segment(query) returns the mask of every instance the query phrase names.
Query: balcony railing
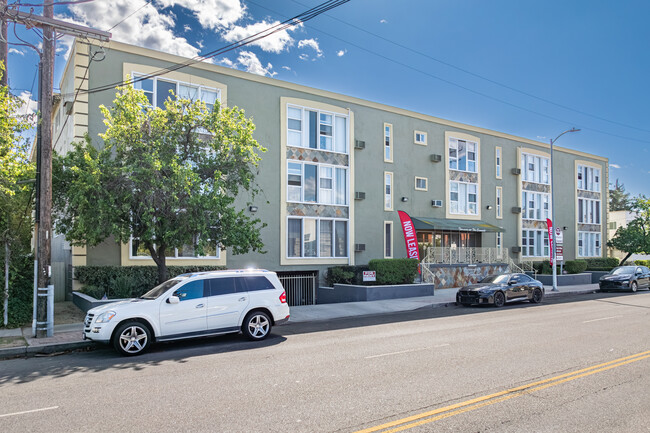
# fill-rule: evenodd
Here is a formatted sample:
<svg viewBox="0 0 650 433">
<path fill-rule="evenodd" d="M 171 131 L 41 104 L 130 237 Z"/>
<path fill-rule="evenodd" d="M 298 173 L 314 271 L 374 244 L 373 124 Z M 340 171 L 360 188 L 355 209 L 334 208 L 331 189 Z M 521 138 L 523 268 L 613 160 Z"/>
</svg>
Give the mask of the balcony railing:
<svg viewBox="0 0 650 433">
<path fill-rule="evenodd" d="M 506 250 L 493 247 L 438 247 L 426 245 L 420 245 L 423 250 L 423 263 L 432 264 L 467 264 L 490 263 L 505 263 L 508 259 Z"/>
</svg>

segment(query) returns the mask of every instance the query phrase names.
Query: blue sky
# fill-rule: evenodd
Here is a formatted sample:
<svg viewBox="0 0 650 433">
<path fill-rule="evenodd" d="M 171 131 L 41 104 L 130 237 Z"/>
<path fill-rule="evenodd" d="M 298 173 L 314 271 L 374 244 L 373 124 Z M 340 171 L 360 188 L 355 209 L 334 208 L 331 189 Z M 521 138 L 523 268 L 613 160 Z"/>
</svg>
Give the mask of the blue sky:
<svg viewBox="0 0 650 433">
<path fill-rule="evenodd" d="M 609 157 L 611 183 L 618 178 L 630 193 L 650 195 L 650 80 L 646 79 L 650 70 L 650 27 L 646 26 L 650 10 L 649 1 L 555 0 L 540 2 L 509 0 L 445 0 L 425 1 L 353 0 L 297 27 L 215 59 L 220 64 L 292 82 L 338 92 L 448 119 L 546 142 L 573 125 L 583 131 L 562 136 L 557 145 Z M 98 0 L 86 3 L 54 6 L 56 16 L 106 31 L 137 9 L 136 13 L 112 30 L 113 39 L 190 57 L 216 49 L 321 3 L 317 0 L 151 0 Z M 9 79 L 14 92 L 28 100 L 28 92 L 36 93 L 35 79 L 38 57 L 31 48 L 10 44 Z M 57 87 L 70 43 L 65 38 L 58 41 L 55 88 Z M 39 39 L 35 31 L 17 27 L 19 37 L 37 46 Z M 9 30 L 10 42 L 18 42 L 11 26 Z"/>
</svg>

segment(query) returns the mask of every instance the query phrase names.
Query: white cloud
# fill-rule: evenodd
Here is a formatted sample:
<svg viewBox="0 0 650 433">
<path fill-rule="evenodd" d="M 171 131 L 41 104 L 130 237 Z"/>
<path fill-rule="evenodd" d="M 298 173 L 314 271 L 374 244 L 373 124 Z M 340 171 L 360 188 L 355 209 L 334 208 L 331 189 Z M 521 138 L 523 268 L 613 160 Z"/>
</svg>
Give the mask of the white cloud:
<svg viewBox="0 0 650 433">
<path fill-rule="evenodd" d="M 342 57 L 343 56 L 347 53 L 347 49 L 343 49 L 345 50 L 340 50 L 336 53 L 338 57 Z"/>
<path fill-rule="evenodd" d="M 621 167 L 620 165 L 611 163 L 610 162 L 609 167 L 617 169 L 620 169 Z"/>
<path fill-rule="evenodd" d="M 386 19 L 382 19 L 381 18 L 380 23 L 384 24 L 388 22 L 387 21 Z"/>
<path fill-rule="evenodd" d="M 228 27 L 244 17 L 246 9 L 240 0 L 156 0 L 158 4 L 164 7 L 180 6 L 191 11 L 202 26 L 209 29 L 216 30 Z"/>
<path fill-rule="evenodd" d="M 32 99 L 32 94 L 27 91 L 22 91 L 18 97 L 22 101 L 22 105 L 18 111 L 18 115 L 23 116 L 31 116 L 31 120 L 30 122 L 33 127 L 37 125 L 35 113 L 36 114 L 38 107 L 38 102 Z"/>
<path fill-rule="evenodd" d="M 275 33 L 251 43 L 250 45 L 260 47 L 263 51 L 276 53 L 280 53 L 294 44 L 294 39 L 289 35 L 288 31 L 294 31 L 300 26 L 294 26 Z M 263 21 L 245 26 L 232 26 L 221 35 L 227 42 L 235 42 L 263 31 L 278 24 L 279 21 L 271 22 Z"/>
<path fill-rule="evenodd" d="M 214 58 L 215 62 L 213 63 L 223 65 L 232 68 L 236 67 L 235 66 L 234 62 L 228 58 L 226 58 L 218 59 Z"/>
<path fill-rule="evenodd" d="M 190 25 L 189 24 L 185 24 L 183 28 L 184 32 L 187 32 L 191 30 L 192 29 Z"/>
<path fill-rule="evenodd" d="M 8 52 L 11 54 L 18 54 L 22 56 L 26 55 L 25 54 L 24 52 L 14 48 L 10 48 Z"/>
<path fill-rule="evenodd" d="M 304 60 L 305 61 L 309 59 L 309 56 L 307 54 L 303 53 L 304 54 L 300 54 L 299 57 L 300 60 Z"/>
<path fill-rule="evenodd" d="M 272 72 L 273 65 L 269 62 L 266 67 L 263 67 L 260 61 L 257 56 L 253 53 L 248 51 L 242 51 L 239 55 L 237 59 L 238 63 L 242 65 L 247 72 L 253 73 L 259 75 L 265 76 L 267 75 L 271 77 L 275 76 L 278 72 Z"/>
<path fill-rule="evenodd" d="M 298 49 L 302 48 L 309 47 L 315 50 L 317 54 L 317 57 L 322 57 L 323 54 L 319 46 L 319 43 L 314 39 L 306 39 L 304 40 L 300 40 L 298 44 Z"/>
<path fill-rule="evenodd" d="M 282 66 L 282 69 L 289 71 L 293 70 L 288 66 Z"/>
</svg>

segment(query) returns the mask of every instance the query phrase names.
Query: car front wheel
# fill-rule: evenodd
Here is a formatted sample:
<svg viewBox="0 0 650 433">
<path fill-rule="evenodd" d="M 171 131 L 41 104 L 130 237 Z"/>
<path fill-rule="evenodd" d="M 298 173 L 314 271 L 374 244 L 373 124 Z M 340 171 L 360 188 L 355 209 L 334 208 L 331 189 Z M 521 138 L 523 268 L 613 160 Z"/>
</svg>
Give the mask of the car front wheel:
<svg viewBox="0 0 650 433">
<path fill-rule="evenodd" d="M 270 333 L 272 326 L 270 317 L 264 312 L 260 311 L 256 311 L 249 314 L 245 319 L 242 328 L 243 333 L 249 340 L 258 341 L 265 339 Z"/>
<path fill-rule="evenodd" d="M 630 284 L 630 288 L 631 292 L 637 292 L 638 286 L 637 282 L 635 281 L 634 281 Z"/>
<path fill-rule="evenodd" d="M 503 292 L 496 292 L 494 295 L 494 306 L 498 308 L 501 307 L 503 307 L 505 304 L 505 294 L 504 296 Z"/>
<path fill-rule="evenodd" d="M 117 352 L 124 356 L 131 356 L 138 355 L 146 351 L 149 347 L 151 343 L 151 332 L 148 326 L 140 322 L 134 321 L 130 322 L 127 322 L 119 326 L 116 331 L 113 338 L 113 346 Z"/>
<path fill-rule="evenodd" d="M 535 303 L 536 304 L 541 302 L 543 298 L 543 293 L 541 289 L 537 288 L 536 287 L 533 291 L 532 297 L 530 300 L 531 303 Z"/>
</svg>

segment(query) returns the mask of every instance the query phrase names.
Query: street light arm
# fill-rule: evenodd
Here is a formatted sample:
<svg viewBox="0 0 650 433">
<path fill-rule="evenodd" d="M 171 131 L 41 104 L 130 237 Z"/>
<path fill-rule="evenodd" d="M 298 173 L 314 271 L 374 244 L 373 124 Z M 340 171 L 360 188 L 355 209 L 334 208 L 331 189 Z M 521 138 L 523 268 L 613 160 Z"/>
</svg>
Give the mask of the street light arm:
<svg viewBox="0 0 650 433">
<path fill-rule="evenodd" d="M 558 135 L 555 139 L 551 140 L 551 144 L 555 143 L 561 136 L 567 133 L 573 132 L 577 132 L 581 131 L 581 129 L 577 129 L 575 127 L 565 131 Z"/>
</svg>

